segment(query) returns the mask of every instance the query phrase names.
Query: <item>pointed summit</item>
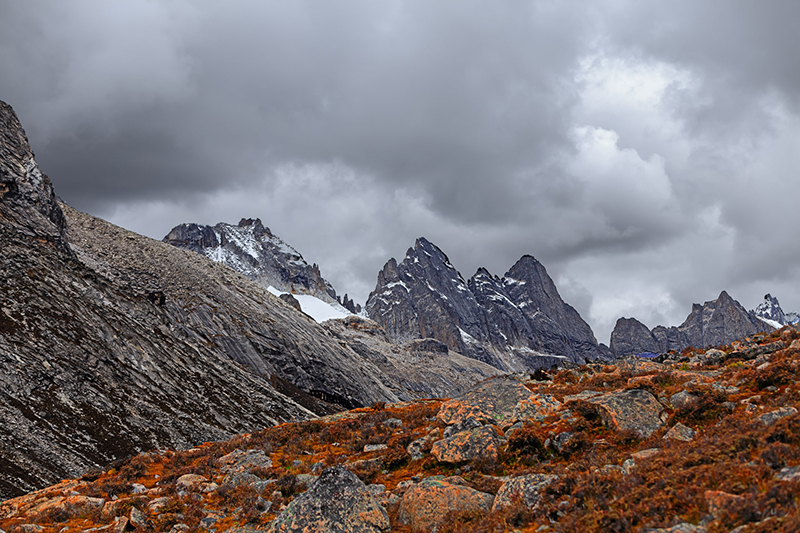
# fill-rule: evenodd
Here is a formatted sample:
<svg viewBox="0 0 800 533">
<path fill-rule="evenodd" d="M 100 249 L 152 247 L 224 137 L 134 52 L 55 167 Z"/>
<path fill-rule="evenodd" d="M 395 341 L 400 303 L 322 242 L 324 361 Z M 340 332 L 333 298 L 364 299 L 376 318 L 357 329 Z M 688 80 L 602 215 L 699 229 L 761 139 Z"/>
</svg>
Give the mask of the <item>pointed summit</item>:
<svg viewBox="0 0 800 533">
<path fill-rule="evenodd" d="M 466 283 L 443 251 L 421 236 L 399 264 L 389 261 L 379 275 L 377 287 L 371 294 L 365 307 L 369 316 L 385 328 L 389 337 L 397 343 L 416 338 L 432 337 L 448 345 L 451 349 L 505 370 L 536 369 L 563 360 L 582 361 L 599 357 L 599 348 L 590 328 L 573 308 L 564 303 L 543 265 L 530 255 L 523 256 L 501 280 L 483 267 Z"/>
</svg>

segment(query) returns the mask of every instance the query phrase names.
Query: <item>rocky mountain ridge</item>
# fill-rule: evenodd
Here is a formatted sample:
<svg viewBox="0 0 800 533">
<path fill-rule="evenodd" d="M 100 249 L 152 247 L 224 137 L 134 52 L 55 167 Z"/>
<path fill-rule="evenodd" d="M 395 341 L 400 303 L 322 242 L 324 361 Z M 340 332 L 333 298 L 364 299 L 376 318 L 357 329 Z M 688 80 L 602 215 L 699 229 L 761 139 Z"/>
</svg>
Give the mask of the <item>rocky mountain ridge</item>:
<svg viewBox="0 0 800 533">
<path fill-rule="evenodd" d="M 199 253 L 215 261 L 226 265 L 265 287 L 271 286 L 282 292 L 312 295 L 328 303 L 338 303 L 351 312 L 358 313 L 361 309 L 345 294 L 344 298 L 338 297 L 332 285 L 323 278 L 317 265 L 309 265 L 298 251 L 277 236 L 257 218 L 243 219 L 236 225 L 219 222 L 214 226 L 185 223 L 174 227 L 162 241 L 169 244 Z"/>
<path fill-rule="evenodd" d="M 725 291 L 722 291 L 717 299 L 700 304 L 693 304 L 691 313 L 681 325 L 669 327 L 659 326 L 651 330 L 634 318 L 619 318 L 611 335 L 611 351 L 618 357 L 643 353 L 662 354 L 672 351 L 680 351 L 690 346 L 702 348 L 729 343 L 736 339 L 759 332 L 775 330 L 774 326 L 760 319 L 754 311 L 748 311 Z"/>
<path fill-rule="evenodd" d="M 391 258 L 379 273 L 376 288 L 370 295 L 365 306 L 368 316 L 383 326 L 392 342 L 401 342 L 421 338 L 436 338 L 453 350 L 504 370 L 533 370 L 565 362 L 581 362 L 598 358 L 605 354 L 588 325 L 572 307 L 564 303 L 543 265 L 530 255 L 523 256 L 501 279 L 480 268 L 467 282 L 439 248 L 423 238 L 419 238 L 400 263 Z"/>
<path fill-rule="evenodd" d="M 451 399 L 375 405 L 314 420 L 290 423 L 180 452 L 167 450 L 142 454 L 108 470 L 95 472 L 0 504 L 0 528 L 9 532 L 128 531 L 331 532 L 388 533 L 590 532 L 651 533 L 788 533 L 800 530 L 800 388 L 800 331 L 789 326 L 779 332 L 740 339 L 720 349 L 692 350 L 659 363 L 634 358 L 523 377 L 505 376 L 489 379 Z"/>
</svg>

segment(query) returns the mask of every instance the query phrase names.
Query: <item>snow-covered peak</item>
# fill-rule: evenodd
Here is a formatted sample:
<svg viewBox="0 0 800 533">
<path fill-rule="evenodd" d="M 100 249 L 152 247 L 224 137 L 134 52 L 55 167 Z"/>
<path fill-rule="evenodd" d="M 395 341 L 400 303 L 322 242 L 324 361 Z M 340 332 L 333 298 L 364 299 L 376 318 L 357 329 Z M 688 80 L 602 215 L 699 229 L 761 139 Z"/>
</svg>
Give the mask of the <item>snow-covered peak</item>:
<svg viewBox="0 0 800 533">
<path fill-rule="evenodd" d="M 766 294 L 762 303 L 758 305 L 754 311 L 756 316 L 774 327 L 779 328 L 787 324 L 786 317 L 777 299 L 769 294 Z"/>
</svg>

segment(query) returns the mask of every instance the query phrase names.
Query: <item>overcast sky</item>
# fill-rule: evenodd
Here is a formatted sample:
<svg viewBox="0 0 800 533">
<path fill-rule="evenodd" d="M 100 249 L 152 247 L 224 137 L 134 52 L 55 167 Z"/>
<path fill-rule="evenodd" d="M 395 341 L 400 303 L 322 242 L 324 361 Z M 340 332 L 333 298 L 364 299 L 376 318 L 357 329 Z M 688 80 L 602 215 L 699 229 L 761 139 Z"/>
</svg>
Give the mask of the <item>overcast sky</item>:
<svg viewBox="0 0 800 533">
<path fill-rule="evenodd" d="M 321 268 L 324 277 L 363 304 L 383 264 L 392 256 L 400 259 L 420 235 L 440 246 L 466 278 L 482 265 L 500 276 L 523 254 L 532 254 L 546 266 L 565 300 L 578 309 L 604 343 L 619 316 L 635 316 L 649 326 L 681 324 L 695 303 L 713 299 L 724 289 L 750 309 L 768 292 L 778 297 L 785 311 L 800 310 L 800 248 L 796 236 L 800 221 L 800 1 L 487 1 L 256 1 L 0 0 L 0 98 L 16 108 L 42 168 L 67 204 L 159 240 L 178 222 L 214 223 L 255 216 Z"/>
</svg>

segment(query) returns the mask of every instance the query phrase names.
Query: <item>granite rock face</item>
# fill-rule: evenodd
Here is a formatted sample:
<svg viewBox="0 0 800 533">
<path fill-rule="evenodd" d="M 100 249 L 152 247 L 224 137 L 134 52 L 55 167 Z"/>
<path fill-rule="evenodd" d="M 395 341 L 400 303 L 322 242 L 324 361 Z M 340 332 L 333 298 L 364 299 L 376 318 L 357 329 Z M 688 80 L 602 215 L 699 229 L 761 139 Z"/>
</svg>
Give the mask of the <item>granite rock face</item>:
<svg viewBox="0 0 800 533">
<path fill-rule="evenodd" d="M 717 299 L 700 304 L 693 304 L 692 312 L 680 326 L 670 327 L 658 326 L 651 331 L 643 324 L 635 319 L 619 319 L 611 336 L 611 347 L 616 357 L 621 357 L 644 352 L 665 353 L 671 350 L 680 351 L 690 346 L 700 349 L 723 344 L 763 331 L 771 331 L 775 329 L 772 325 L 758 318 L 754 311 L 748 311 L 738 302 L 729 296 L 726 291 L 722 291 Z"/>
<path fill-rule="evenodd" d="M 573 308 L 564 303 L 543 265 L 531 256 L 524 256 L 501 279 L 480 268 L 467 282 L 440 249 L 425 239 L 419 238 L 400 263 L 392 258 L 379 274 L 376 288 L 370 295 L 365 308 L 371 319 L 382 325 L 392 342 L 406 342 L 414 339 L 433 338 L 445 343 L 450 349 L 507 371 L 533 370 L 567 361 L 579 362 L 600 357 L 601 350 L 590 328 Z"/>
<path fill-rule="evenodd" d="M 9 497 L 155 447 L 184 448 L 289 420 L 302 419 L 348 407 L 398 399 L 382 381 L 380 370 L 331 338 L 318 324 L 292 309 L 253 282 L 201 256 L 135 234 L 57 203 L 49 180 L 38 171 L 24 133 L 9 106 L 0 104 L 0 191 L 0 248 L 4 254 L 0 267 L 0 419 L 2 471 L 0 475 L 0 497 Z"/>
</svg>

